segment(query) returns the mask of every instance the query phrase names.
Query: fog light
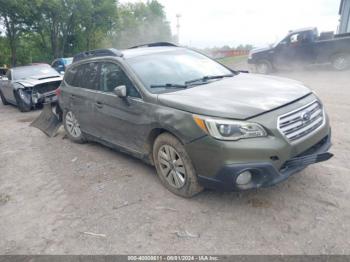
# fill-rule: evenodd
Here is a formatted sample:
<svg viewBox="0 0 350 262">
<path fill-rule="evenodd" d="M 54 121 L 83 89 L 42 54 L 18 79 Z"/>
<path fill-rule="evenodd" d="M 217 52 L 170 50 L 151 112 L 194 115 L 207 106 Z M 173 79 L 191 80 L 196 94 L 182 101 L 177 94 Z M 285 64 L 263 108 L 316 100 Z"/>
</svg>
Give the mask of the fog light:
<svg viewBox="0 0 350 262">
<path fill-rule="evenodd" d="M 243 173 L 239 174 L 237 178 L 236 179 L 236 184 L 241 185 L 245 185 L 249 183 L 250 181 L 251 183 L 252 175 L 250 171 L 244 171 Z"/>
</svg>

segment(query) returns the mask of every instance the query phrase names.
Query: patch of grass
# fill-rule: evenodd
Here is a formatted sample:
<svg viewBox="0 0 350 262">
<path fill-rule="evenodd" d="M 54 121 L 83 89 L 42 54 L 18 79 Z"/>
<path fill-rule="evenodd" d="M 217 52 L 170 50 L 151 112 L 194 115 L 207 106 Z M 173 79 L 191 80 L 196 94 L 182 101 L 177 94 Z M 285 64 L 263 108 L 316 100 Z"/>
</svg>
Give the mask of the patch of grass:
<svg viewBox="0 0 350 262">
<path fill-rule="evenodd" d="M 215 59 L 219 62 L 225 65 L 229 66 L 233 64 L 239 63 L 247 60 L 247 56 L 234 56 L 232 57 L 226 57 L 217 59 Z"/>
</svg>

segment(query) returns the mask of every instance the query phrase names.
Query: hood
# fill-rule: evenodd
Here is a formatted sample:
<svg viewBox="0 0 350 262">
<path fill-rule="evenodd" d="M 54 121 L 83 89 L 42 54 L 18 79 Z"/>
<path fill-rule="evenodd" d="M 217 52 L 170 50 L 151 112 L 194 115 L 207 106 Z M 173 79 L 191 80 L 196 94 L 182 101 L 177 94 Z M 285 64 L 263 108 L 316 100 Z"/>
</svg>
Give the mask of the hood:
<svg viewBox="0 0 350 262">
<path fill-rule="evenodd" d="M 267 46 L 261 47 L 252 49 L 250 52 L 250 54 L 254 54 L 256 53 L 268 51 L 273 49 L 271 46 L 273 45 L 269 45 Z"/>
<path fill-rule="evenodd" d="M 46 83 L 54 82 L 58 81 L 62 81 L 63 77 L 61 76 L 33 76 L 33 77 L 22 79 L 16 80 L 15 82 L 19 83 L 26 87 L 30 87 Z"/>
<path fill-rule="evenodd" d="M 167 93 L 158 95 L 159 103 L 163 105 L 197 114 L 218 117 L 237 119 L 246 119 L 254 116 L 280 107 L 296 100 L 312 92 L 300 82 L 283 78 L 262 75 L 246 74 L 241 73 L 231 78 L 227 78 L 204 85 L 195 86 L 191 88 L 175 92 Z"/>
</svg>

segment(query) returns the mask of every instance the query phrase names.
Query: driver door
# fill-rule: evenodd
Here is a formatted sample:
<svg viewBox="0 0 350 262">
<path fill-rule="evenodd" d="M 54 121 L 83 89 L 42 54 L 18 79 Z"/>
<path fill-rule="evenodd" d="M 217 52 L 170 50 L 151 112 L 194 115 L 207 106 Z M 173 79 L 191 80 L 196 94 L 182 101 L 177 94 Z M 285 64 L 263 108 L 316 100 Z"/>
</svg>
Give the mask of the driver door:
<svg viewBox="0 0 350 262">
<path fill-rule="evenodd" d="M 296 33 L 289 36 L 278 44 L 275 49 L 274 55 L 273 58 L 273 63 L 275 67 L 283 69 L 288 69 L 296 63 L 298 50 L 300 43 L 299 41 L 300 39 L 299 33 Z"/>
</svg>

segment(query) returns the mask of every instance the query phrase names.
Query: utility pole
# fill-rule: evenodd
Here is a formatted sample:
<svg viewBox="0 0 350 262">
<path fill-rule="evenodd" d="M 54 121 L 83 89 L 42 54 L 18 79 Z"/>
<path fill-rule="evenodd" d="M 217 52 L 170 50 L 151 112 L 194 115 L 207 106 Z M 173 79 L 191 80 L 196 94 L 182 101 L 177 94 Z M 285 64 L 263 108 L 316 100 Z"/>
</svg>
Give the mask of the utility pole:
<svg viewBox="0 0 350 262">
<path fill-rule="evenodd" d="M 177 32 L 177 44 L 181 43 L 180 42 L 180 22 L 181 14 L 177 14 L 176 16 L 177 20 L 177 26 L 176 24 Z"/>
</svg>

